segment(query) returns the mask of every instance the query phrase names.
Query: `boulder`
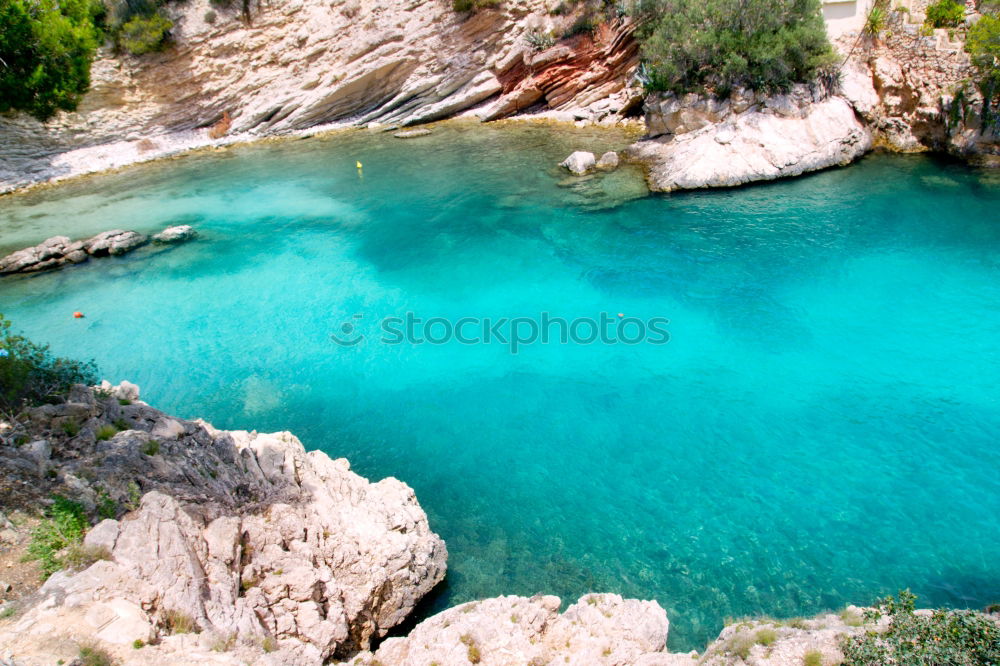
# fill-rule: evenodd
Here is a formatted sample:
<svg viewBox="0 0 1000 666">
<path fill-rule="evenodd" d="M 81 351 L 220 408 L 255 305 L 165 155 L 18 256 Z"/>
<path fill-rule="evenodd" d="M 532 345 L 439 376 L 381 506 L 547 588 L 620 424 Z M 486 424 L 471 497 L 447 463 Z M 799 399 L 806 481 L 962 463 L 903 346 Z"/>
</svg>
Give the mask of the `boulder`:
<svg viewBox="0 0 1000 666">
<path fill-rule="evenodd" d="M 184 242 L 192 239 L 196 237 L 197 233 L 193 227 L 189 225 L 170 226 L 152 237 L 153 242 L 167 244 Z"/>
<path fill-rule="evenodd" d="M 619 165 L 620 160 L 618 154 L 613 151 L 608 151 L 600 157 L 596 164 L 596 168 L 600 170 L 610 171 L 616 169 Z"/>
<path fill-rule="evenodd" d="M 559 164 L 574 174 L 581 175 L 585 174 L 596 166 L 596 159 L 594 154 L 590 152 L 580 151 L 576 151 Z"/>
<path fill-rule="evenodd" d="M 134 231 L 118 230 L 109 230 L 101 233 L 85 241 L 84 248 L 89 255 L 96 256 L 121 255 L 131 251 L 149 242 L 147 237 Z"/>
</svg>

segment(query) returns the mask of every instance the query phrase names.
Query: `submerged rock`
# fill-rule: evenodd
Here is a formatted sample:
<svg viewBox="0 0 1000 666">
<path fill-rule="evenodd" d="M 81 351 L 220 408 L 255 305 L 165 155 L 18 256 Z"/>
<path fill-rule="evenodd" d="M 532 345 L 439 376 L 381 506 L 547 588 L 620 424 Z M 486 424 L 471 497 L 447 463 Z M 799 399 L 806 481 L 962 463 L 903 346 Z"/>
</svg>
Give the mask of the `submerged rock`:
<svg viewBox="0 0 1000 666">
<path fill-rule="evenodd" d="M 153 241 L 164 244 L 185 242 L 196 237 L 197 233 L 193 227 L 189 225 L 170 226 L 152 237 Z"/>
<path fill-rule="evenodd" d="M 404 139 L 415 138 L 430 135 L 432 132 L 428 129 L 415 129 L 411 130 L 407 130 L 393 133 L 394 138 Z"/>
<path fill-rule="evenodd" d="M 596 166 L 596 159 L 594 154 L 590 152 L 580 151 L 575 151 L 559 165 L 580 176 L 585 174 Z"/>
</svg>

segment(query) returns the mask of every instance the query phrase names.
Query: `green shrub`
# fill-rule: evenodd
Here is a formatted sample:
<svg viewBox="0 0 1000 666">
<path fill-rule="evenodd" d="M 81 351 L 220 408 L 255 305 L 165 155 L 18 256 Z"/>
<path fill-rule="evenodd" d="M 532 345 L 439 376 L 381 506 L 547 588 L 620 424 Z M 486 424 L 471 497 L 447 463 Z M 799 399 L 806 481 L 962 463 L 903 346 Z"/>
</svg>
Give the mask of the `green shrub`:
<svg viewBox="0 0 1000 666">
<path fill-rule="evenodd" d="M 118 511 L 118 504 L 110 495 L 107 490 L 102 488 L 97 494 L 96 507 L 96 512 L 99 518 L 104 519 L 116 519 Z"/>
<path fill-rule="evenodd" d="M 151 439 L 142 445 L 141 452 L 145 455 L 150 456 L 154 456 L 159 454 L 160 448 L 160 444 L 156 439 Z"/>
<path fill-rule="evenodd" d="M 133 649 L 137 649 L 135 650 L 142 649 L 146 645 L 144 641 L 141 639 L 135 639 L 132 644 Z"/>
<path fill-rule="evenodd" d="M 23 336 L 11 333 L 11 323 L 0 315 L 0 359 L 0 413 L 14 415 L 26 407 L 37 405 L 54 400 L 63 395 L 76 383 L 93 384 L 97 382 L 96 367 L 93 362 L 85 363 L 53 356 L 48 347 L 34 343 Z M 8 76 L 6 68 L 0 67 L 0 108 L 4 105 L 3 78 Z M 7 37 L 0 35 L 0 42 Z M 0 12 L 4 1 L 0 0 Z"/>
<path fill-rule="evenodd" d="M 794 83 L 812 81 L 824 69 L 832 68 L 838 61 L 827 38 L 819 0 L 757 0 L 751 3 L 740 0 L 638 0 L 632 11 L 641 23 L 637 33 L 641 44 L 646 88 L 650 90 L 669 90 L 677 93 L 709 92 L 725 98 L 733 88 L 742 87 L 768 92 L 786 91 Z"/>
<path fill-rule="evenodd" d="M 876 3 L 870 10 L 866 18 L 863 30 L 866 35 L 877 40 L 885 29 L 888 19 L 888 15 L 884 3 Z"/>
<path fill-rule="evenodd" d="M 803 657 L 803 666 L 823 666 L 823 656 L 821 652 L 814 650 L 812 650 L 805 653 Z"/>
<path fill-rule="evenodd" d="M 111 553 L 104 547 L 94 547 L 86 546 L 81 543 L 76 543 L 67 547 L 61 561 L 63 568 L 75 570 L 81 570 L 100 560 L 111 560 Z"/>
<path fill-rule="evenodd" d="M 90 82 L 90 65 L 99 42 L 99 33 L 94 21 L 102 9 L 99 0 L 0 0 L 0 82 L 0 113 L 15 110 L 25 111 L 41 120 L 49 119 L 57 110 L 74 110 Z"/>
<path fill-rule="evenodd" d="M 106 424 L 100 427 L 96 432 L 96 439 L 99 441 L 106 441 L 117 435 L 118 429 L 114 425 Z"/>
<path fill-rule="evenodd" d="M 80 426 L 77 422 L 73 421 L 64 421 L 61 427 L 63 431 L 66 435 L 70 437 L 74 437 L 78 434 L 80 430 Z"/>
<path fill-rule="evenodd" d="M 965 4 L 956 0 L 939 0 L 927 6 L 926 13 L 926 23 L 936 28 L 951 27 L 955 27 L 963 22 L 965 14 Z"/>
<path fill-rule="evenodd" d="M 203 20 L 207 23 L 212 24 L 217 20 L 217 14 L 214 10 L 210 9 L 205 12 L 203 16 Z"/>
<path fill-rule="evenodd" d="M 149 16 L 138 16 L 131 19 L 122 26 L 119 38 L 119 43 L 123 49 L 134 55 L 140 55 L 161 50 L 166 46 L 169 38 L 169 32 L 174 23 L 161 12 L 157 12 Z"/>
<path fill-rule="evenodd" d="M 986 616 L 973 611 L 951 610 L 934 610 L 930 616 L 914 614 L 915 597 L 908 590 L 900 591 L 898 599 L 890 596 L 877 602 L 876 607 L 866 612 L 866 620 L 874 622 L 887 615 L 890 623 L 884 632 L 868 631 L 861 635 L 844 638 L 841 644 L 846 666 L 867 666 L 873 664 L 905 664 L 909 666 L 935 666 L 945 664 L 958 666 L 996 664 L 1000 663 L 1000 627 Z"/>
<path fill-rule="evenodd" d="M 82 666 L 113 666 L 114 661 L 108 652 L 96 646 L 90 645 L 80 646 L 78 663 Z"/>
<path fill-rule="evenodd" d="M 777 634 L 773 629 L 765 628 L 756 632 L 755 637 L 755 642 L 764 646 L 768 646 L 774 643 L 777 639 Z"/>
<path fill-rule="evenodd" d="M 27 551 L 26 559 L 39 561 L 43 578 L 47 578 L 54 572 L 68 566 L 64 561 L 66 549 L 81 543 L 89 523 L 82 505 L 61 496 L 54 496 L 52 505 L 47 512 L 48 517 L 39 524 L 33 532 Z"/>
<path fill-rule="evenodd" d="M 1000 18 L 995 11 L 984 14 L 970 29 L 967 36 L 965 47 L 969 54 L 975 73 L 974 78 L 975 84 L 984 99 L 981 115 L 983 129 L 997 129 L 1000 125 Z"/>
<path fill-rule="evenodd" d="M 179 611 L 173 610 L 168 610 L 163 613 L 162 622 L 168 633 L 172 635 L 181 634 L 198 633 L 198 628 L 193 618 Z"/>
</svg>

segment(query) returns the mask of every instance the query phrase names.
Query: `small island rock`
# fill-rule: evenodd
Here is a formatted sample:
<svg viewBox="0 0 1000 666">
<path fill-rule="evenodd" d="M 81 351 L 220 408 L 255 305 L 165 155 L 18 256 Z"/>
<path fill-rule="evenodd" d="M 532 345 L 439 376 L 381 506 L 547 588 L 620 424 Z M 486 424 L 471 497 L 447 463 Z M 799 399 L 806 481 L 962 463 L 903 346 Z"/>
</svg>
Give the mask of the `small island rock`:
<svg viewBox="0 0 1000 666">
<path fill-rule="evenodd" d="M 573 173 L 579 175 L 583 175 L 596 166 L 596 159 L 594 154 L 590 152 L 580 151 L 575 151 L 559 165 L 564 167 Z"/>
<path fill-rule="evenodd" d="M 190 240 L 197 236 L 197 233 L 193 227 L 189 225 L 170 226 L 152 237 L 155 243 L 178 243 Z"/>
</svg>

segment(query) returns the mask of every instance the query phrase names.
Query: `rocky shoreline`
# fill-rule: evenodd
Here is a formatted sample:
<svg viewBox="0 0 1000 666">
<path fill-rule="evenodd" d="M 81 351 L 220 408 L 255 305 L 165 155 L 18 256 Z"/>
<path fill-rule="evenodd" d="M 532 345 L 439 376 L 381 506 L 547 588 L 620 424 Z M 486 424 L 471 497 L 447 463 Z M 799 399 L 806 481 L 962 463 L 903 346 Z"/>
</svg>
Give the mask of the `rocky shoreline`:
<svg viewBox="0 0 1000 666">
<path fill-rule="evenodd" d="M 0 665 L 13 666 L 72 663 L 81 649 L 97 651 L 120 664 L 245 664 L 313 666 L 333 662 L 363 666 L 413 666 L 467 664 L 694 666 L 698 664 L 838 664 L 843 639 L 869 631 L 885 631 L 888 619 L 866 621 L 860 609 L 784 621 L 765 618 L 732 623 L 702 654 L 668 652 L 669 619 L 658 602 L 624 599 L 614 594 L 586 594 L 560 614 L 561 600 L 554 596 L 500 597 L 462 604 L 422 621 L 405 636 L 376 641 L 411 614 L 417 602 L 445 577 L 447 552 L 408 485 L 392 478 L 373 483 L 351 472 L 348 461 L 305 449 L 292 434 L 218 430 L 204 421 L 178 419 L 142 403 L 136 385 L 104 383 L 98 387 L 74 386 L 64 402 L 30 409 L 22 422 L 0 424 L 0 464 L 5 504 L 38 502 L 54 492 L 79 502 L 91 513 L 110 515 L 89 529 L 71 566 L 53 574 L 39 589 L 0 605 Z M 0 554 L 18 540 L 16 527 L 0 514 Z"/>
</svg>

